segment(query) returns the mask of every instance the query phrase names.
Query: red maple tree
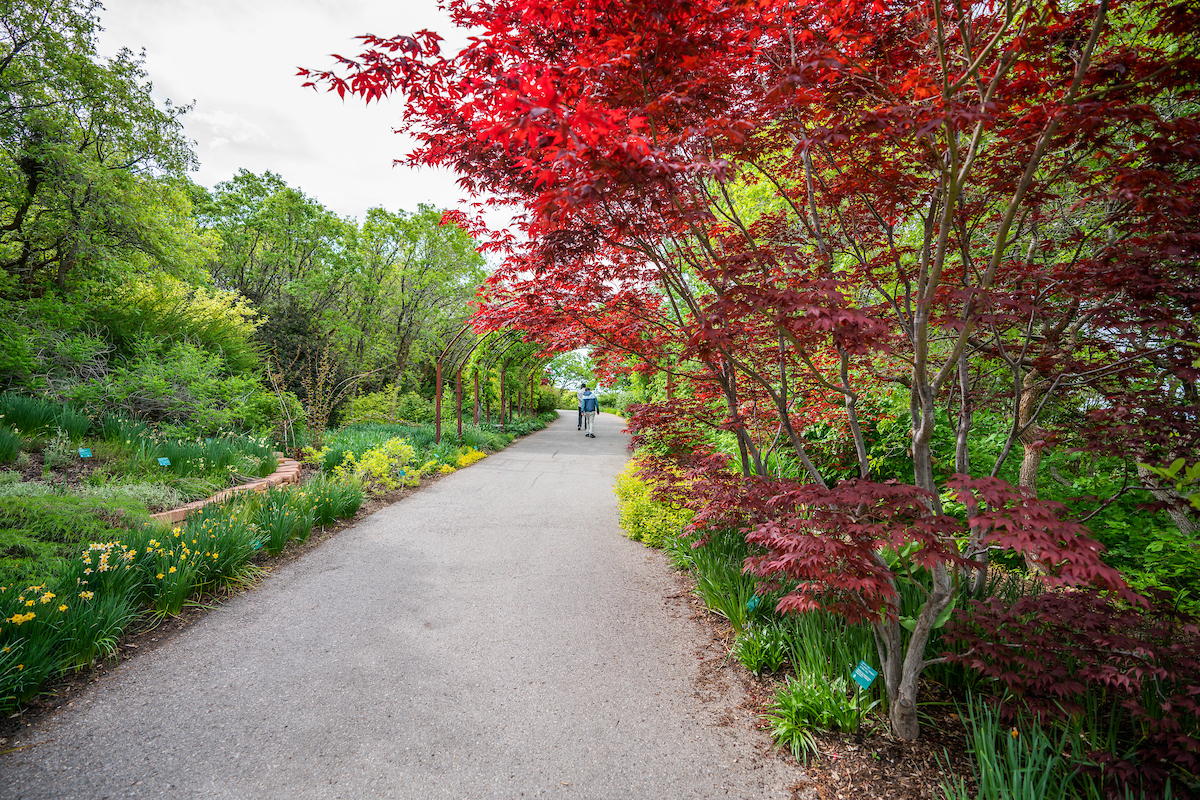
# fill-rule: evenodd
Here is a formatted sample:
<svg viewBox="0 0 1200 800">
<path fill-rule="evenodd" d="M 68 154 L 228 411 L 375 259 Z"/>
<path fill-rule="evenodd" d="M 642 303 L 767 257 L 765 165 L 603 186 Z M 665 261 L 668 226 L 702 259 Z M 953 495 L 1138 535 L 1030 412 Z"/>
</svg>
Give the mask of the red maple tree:
<svg viewBox="0 0 1200 800">
<path fill-rule="evenodd" d="M 916 738 L 918 677 L 927 665 L 926 644 L 958 593 L 984 589 L 990 549 L 1021 552 L 1052 581 L 1128 593 L 1082 525 L 1037 498 L 1038 461 L 1057 439 L 1044 418 L 1050 404 L 1086 409 L 1089 422 L 1070 431 L 1081 448 L 1118 448 L 1137 460 L 1166 463 L 1196 448 L 1198 434 L 1195 355 L 1198 278 L 1200 9 L 1170 0 L 983 3 L 870 0 L 450 0 L 449 14 L 474 37 L 459 53 L 443 54 L 436 34 L 364 39 L 367 51 L 309 80 L 369 100 L 400 92 L 408 105 L 401 129 L 420 143 L 404 163 L 453 168 L 478 202 L 513 205 L 519 229 L 492 237 L 504 261 L 490 278 L 476 322 L 483 328 L 516 327 L 552 349 L 588 342 L 611 369 L 669 370 L 688 396 L 635 410 L 631 426 L 687 468 L 687 493 L 702 522 L 741 526 L 761 551 L 746 568 L 790 585 L 780 610 L 826 605 L 874 624 L 894 733 Z M 911 478 L 900 484 L 875 479 L 862 416 L 869 398 L 903 398 L 911 421 Z M 836 408 L 857 462 L 857 478 L 835 484 L 815 463 L 804 430 L 817 409 Z M 978 412 L 997 408 L 1011 420 L 999 459 L 973 464 L 970 446 Z M 740 463 L 733 469 L 687 429 L 703 422 L 735 433 Z M 762 451 L 767 436 L 788 444 L 800 474 L 768 478 Z M 900 624 L 898 583 L 916 580 L 926 599 L 908 629 Z M 936 466 L 931 442 L 945 429 L 956 443 L 953 466 Z M 1023 460 L 1017 487 L 997 478 L 1017 452 Z"/>
</svg>

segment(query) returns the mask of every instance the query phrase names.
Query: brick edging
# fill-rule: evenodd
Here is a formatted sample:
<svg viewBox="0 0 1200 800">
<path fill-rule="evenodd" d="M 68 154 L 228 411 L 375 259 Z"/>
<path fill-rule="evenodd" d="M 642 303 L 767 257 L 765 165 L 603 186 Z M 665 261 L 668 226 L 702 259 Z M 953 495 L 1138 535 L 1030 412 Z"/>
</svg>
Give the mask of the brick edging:
<svg viewBox="0 0 1200 800">
<path fill-rule="evenodd" d="M 265 478 L 227 488 L 208 498 L 192 502 L 175 509 L 150 515 L 151 520 L 172 523 L 182 521 L 190 514 L 211 503 L 222 502 L 237 493 L 262 489 L 287 483 L 299 483 L 301 472 L 301 464 L 293 459 L 279 458 L 276 471 Z"/>
</svg>

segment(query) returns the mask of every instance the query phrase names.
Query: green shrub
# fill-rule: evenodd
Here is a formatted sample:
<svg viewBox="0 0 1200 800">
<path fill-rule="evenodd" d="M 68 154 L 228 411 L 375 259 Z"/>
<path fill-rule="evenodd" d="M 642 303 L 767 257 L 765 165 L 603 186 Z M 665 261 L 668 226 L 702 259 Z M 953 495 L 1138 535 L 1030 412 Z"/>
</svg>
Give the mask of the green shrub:
<svg viewBox="0 0 1200 800">
<path fill-rule="evenodd" d="M 270 427 L 277 415 L 277 400 L 252 373 L 230 373 L 221 355 L 186 341 L 172 342 L 143 336 L 139 338 L 131 358 L 115 365 L 107 375 L 80 384 L 68 390 L 67 397 L 76 404 L 92 408 L 120 409 L 125 415 L 177 426 L 189 436 L 210 436 L 222 430 L 258 430 Z"/>
<path fill-rule="evenodd" d="M 395 385 L 389 385 L 378 391 L 348 399 L 342 420 L 347 424 L 373 423 L 394 424 L 399 421 L 398 406 L 399 388 Z"/>
<path fill-rule="evenodd" d="M 433 402 L 422 397 L 416 393 L 411 391 L 399 396 L 396 400 L 395 414 L 398 419 L 413 423 L 429 423 L 435 421 L 435 408 Z"/>
<path fill-rule="evenodd" d="M 685 526 L 691 521 L 693 514 L 690 510 L 651 499 L 653 487 L 638 475 L 639 463 L 636 459 L 630 461 L 617 477 L 614 491 L 618 499 L 620 514 L 620 523 L 629 538 L 642 542 L 648 546 L 662 548 L 671 539 L 681 535 Z"/>
<path fill-rule="evenodd" d="M 94 309 L 94 315 L 124 354 L 137 353 L 139 340 L 148 336 L 170 342 L 197 342 L 229 364 L 231 369 L 238 372 L 253 370 L 259 365 L 260 359 L 254 336 L 260 322 L 256 311 L 236 292 L 195 286 L 160 274 L 153 278 L 123 285 Z"/>
<path fill-rule="evenodd" d="M 21 451 L 21 447 L 23 443 L 23 439 L 16 431 L 11 428 L 3 425 L 0 429 L 0 464 L 7 464 L 13 462 Z"/>
</svg>

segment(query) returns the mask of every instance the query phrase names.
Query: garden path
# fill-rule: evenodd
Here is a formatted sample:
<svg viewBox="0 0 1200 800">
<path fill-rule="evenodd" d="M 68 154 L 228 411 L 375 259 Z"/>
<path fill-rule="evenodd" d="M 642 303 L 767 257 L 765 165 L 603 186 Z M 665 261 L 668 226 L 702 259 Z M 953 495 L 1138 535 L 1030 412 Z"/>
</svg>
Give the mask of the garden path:
<svg viewBox="0 0 1200 800">
<path fill-rule="evenodd" d="M 570 428 L 573 413 L 534 435 L 367 518 L 213 611 L 163 647 L 123 663 L 67 707 L 26 729 L 9 746 L 33 745 L 0 758 L 0 796 L 16 798 L 347 798 L 782 798 L 803 775 L 798 766 L 775 754 L 738 704 L 738 686 L 660 555 L 622 537 L 611 487 L 628 454 L 620 418 L 601 414 L 593 440 Z"/>
</svg>

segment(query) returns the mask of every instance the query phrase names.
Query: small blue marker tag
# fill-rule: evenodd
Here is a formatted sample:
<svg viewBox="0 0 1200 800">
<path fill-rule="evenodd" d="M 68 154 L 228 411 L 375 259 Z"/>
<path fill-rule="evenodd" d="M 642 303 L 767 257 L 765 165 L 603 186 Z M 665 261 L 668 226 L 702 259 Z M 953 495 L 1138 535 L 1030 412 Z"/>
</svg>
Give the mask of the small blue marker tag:
<svg viewBox="0 0 1200 800">
<path fill-rule="evenodd" d="M 78 453 L 80 458 L 92 458 L 92 453 L 90 448 L 79 448 Z"/>
<path fill-rule="evenodd" d="M 878 672 L 875 670 L 864 661 L 860 661 L 853 671 L 851 676 L 855 682 L 859 684 L 864 690 L 869 689 L 874 679 L 878 676 Z"/>
<path fill-rule="evenodd" d="M 758 606 L 760 602 L 759 596 L 755 595 L 747 602 L 746 606 L 749 611 L 754 611 Z"/>
<path fill-rule="evenodd" d="M 159 457 L 158 460 L 159 465 L 165 467 L 170 466 L 170 462 L 169 458 L 165 457 Z"/>
</svg>

